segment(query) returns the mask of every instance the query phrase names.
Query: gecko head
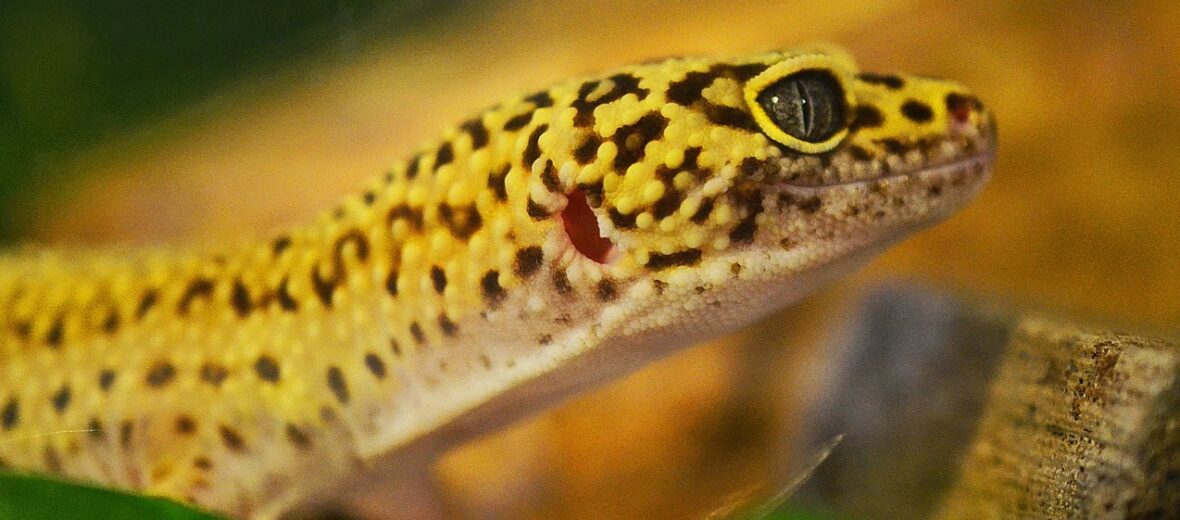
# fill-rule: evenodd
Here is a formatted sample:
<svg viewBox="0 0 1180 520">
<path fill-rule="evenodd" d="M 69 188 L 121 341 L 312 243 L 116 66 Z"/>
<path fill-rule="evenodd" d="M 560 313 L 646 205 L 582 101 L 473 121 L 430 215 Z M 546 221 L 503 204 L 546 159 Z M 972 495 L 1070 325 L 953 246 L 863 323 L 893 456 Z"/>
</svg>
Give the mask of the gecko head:
<svg viewBox="0 0 1180 520">
<path fill-rule="evenodd" d="M 621 278 L 650 281 L 659 299 L 679 302 L 674 313 L 687 306 L 706 310 L 719 325 L 733 327 L 756 318 L 753 308 L 772 309 L 806 293 L 812 285 L 840 274 L 911 232 L 941 220 L 970 201 L 990 176 L 994 145 L 994 122 L 979 100 L 957 82 L 907 75 L 861 73 L 842 52 L 805 50 L 773 53 L 726 61 L 685 58 L 645 65 L 606 81 L 629 81 L 638 94 L 625 108 L 597 107 L 595 129 L 606 143 L 598 149 L 596 162 L 582 169 L 562 217 L 572 244 Z M 658 319 L 654 322 L 682 322 L 686 320 Z M 588 205 L 582 192 L 593 194 Z"/>
</svg>

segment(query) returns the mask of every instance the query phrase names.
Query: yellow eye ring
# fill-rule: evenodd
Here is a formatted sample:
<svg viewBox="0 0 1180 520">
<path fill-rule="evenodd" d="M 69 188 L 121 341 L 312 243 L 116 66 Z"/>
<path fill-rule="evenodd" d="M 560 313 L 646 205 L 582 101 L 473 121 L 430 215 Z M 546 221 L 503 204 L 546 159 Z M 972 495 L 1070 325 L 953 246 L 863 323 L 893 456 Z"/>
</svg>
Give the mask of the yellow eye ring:
<svg viewBox="0 0 1180 520">
<path fill-rule="evenodd" d="M 813 154 L 826 152 L 838 146 L 847 135 L 852 109 L 855 105 L 855 98 L 851 88 L 851 74 L 838 59 L 824 54 L 806 54 L 788 58 L 770 67 L 747 82 L 743 91 L 745 101 L 760 129 L 773 140 L 801 153 Z M 792 100 L 780 100 L 778 95 L 770 95 L 778 90 L 789 92 L 799 91 Z M 783 125 L 800 134 L 813 134 L 814 139 L 805 139 L 790 133 Z M 768 112 L 768 105 L 777 110 Z"/>
</svg>

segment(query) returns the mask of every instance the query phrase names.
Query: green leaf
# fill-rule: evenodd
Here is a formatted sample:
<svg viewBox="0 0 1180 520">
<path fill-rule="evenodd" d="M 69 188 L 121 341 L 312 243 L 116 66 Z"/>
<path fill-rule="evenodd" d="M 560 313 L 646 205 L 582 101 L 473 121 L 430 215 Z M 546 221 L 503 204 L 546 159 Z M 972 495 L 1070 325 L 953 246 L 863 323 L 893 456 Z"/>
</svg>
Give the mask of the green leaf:
<svg viewBox="0 0 1180 520">
<path fill-rule="evenodd" d="M 222 520 L 220 517 L 162 498 L 142 496 L 86 485 L 71 483 L 39 476 L 0 472 L 0 520 L 147 519 L 176 520 Z"/>
</svg>

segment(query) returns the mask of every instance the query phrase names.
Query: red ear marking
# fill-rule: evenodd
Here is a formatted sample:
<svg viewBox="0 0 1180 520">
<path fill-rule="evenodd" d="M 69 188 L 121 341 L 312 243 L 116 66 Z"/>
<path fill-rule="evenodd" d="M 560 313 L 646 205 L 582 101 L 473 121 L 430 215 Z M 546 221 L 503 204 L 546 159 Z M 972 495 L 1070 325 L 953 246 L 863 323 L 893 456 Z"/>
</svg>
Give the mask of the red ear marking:
<svg viewBox="0 0 1180 520">
<path fill-rule="evenodd" d="M 574 246 L 581 254 L 598 263 L 605 263 L 613 245 L 609 240 L 601 236 L 597 219 L 589 206 L 585 194 L 580 190 L 576 189 L 567 195 L 568 201 L 566 206 L 561 213 L 561 218 L 566 232 Z"/>
</svg>

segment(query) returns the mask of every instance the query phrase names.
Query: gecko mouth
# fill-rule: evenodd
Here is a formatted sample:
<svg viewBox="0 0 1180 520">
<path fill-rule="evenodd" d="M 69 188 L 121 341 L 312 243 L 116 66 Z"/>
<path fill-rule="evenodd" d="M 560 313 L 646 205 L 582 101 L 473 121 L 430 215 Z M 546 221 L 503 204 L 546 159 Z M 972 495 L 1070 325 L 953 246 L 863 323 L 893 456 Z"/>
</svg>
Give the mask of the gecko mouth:
<svg viewBox="0 0 1180 520">
<path fill-rule="evenodd" d="M 788 180 L 782 184 L 792 188 L 803 189 L 815 189 L 865 185 L 893 179 L 928 177 L 953 177 L 957 175 L 969 173 L 980 175 L 985 174 L 990 171 L 995 158 L 994 150 L 989 149 L 984 151 L 909 168 L 898 170 L 889 169 L 872 176 L 847 179 L 836 179 L 824 182 L 810 182 L 795 180 Z"/>
</svg>

